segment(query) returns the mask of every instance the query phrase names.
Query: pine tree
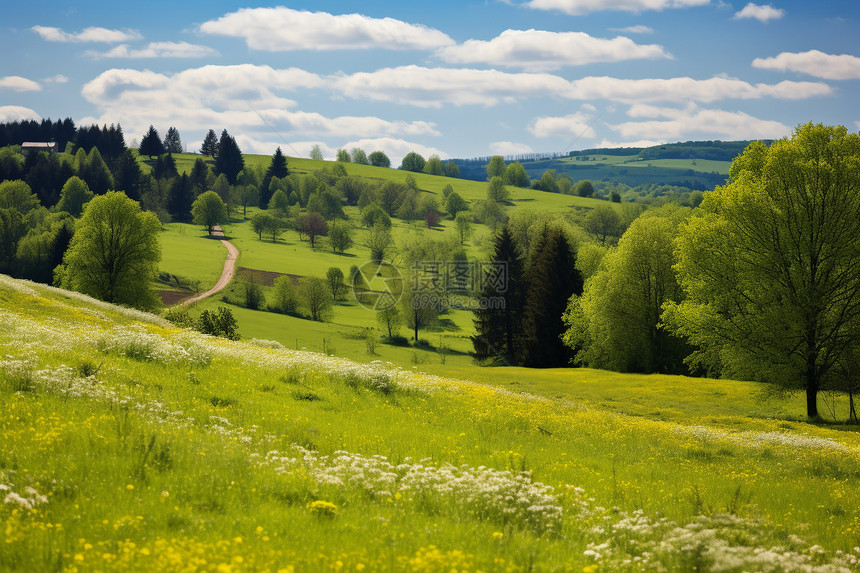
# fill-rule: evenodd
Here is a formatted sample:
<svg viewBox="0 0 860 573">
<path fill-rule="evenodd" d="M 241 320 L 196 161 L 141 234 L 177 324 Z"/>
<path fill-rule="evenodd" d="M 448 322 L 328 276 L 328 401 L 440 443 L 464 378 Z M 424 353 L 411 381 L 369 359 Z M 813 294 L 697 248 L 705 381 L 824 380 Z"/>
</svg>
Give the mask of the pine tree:
<svg viewBox="0 0 860 573">
<path fill-rule="evenodd" d="M 215 163 L 215 170 L 216 174 L 224 174 L 227 178 L 231 185 L 236 185 L 238 174 L 244 167 L 244 161 L 239 147 L 234 138 L 228 134 L 226 128 L 222 133 L 218 145 L 218 151 Z"/>
<path fill-rule="evenodd" d="M 183 173 L 181 177 L 175 178 L 168 189 L 167 206 L 168 211 L 174 220 L 187 221 L 191 221 L 191 209 L 194 199 L 193 189 L 187 175 Z"/>
<path fill-rule="evenodd" d="M 164 147 L 159 135 L 154 126 L 150 125 L 149 130 L 140 142 L 139 151 L 141 155 L 149 156 L 151 158 L 161 155 L 164 151 Z"/>
<path fill-rule="evenodd" d="M 568 365 L 573 351 L 566 347 L 560 337 L 566 330 L 562 318 L 571 294 L 581 295 L 583 291 L 583 278 L 575 266 L 575 260 L 566 236 L 559 228 L 545 228 L 535 250 L 534 258 L 526 274 L 528 286 L 524 309 L 519 351 L 523 365 L 531 367 L 562 367 Z"/>
<path fill-rule="evenodd" d="M 165 151 L 169 153 L 182 153 L 183 149 L 180 135 L 177 129 L 171 126 L 168 130 L 163 143 Z"/>
<path fill-rule="evenodd" d="M 201 149 L 201 154 L 205 156 L 210 156 L 214 158 L 217 154 L 218 148 L 218 140 L 216 134 L 214 130 L 210 129 L 206 135 L 203 142 Z"/>
<path fill-rule="evenodd" d="M 115 180 L 115 189 L 124 191 L 128 197 L 134 200 L 139 201 L 141 197 L 140 188 L 140 180 L 142 173 L 138 163 L 129 149 L 125 149 L 121 154 L 117 160 L 116 168 L 114 176 Z"/>
<path fill-rule="evenodd" d="M 273 177 L 282 178 L 286 177 L 289 173 L 286 158 L 283 154 L 279 146 L 275 152 L 264 176 L 259 199 L 261 208 L 266 208 L 270 200 L 274 190 L 270 188 L 270 184 Z"/>
<path fill-rule="evenodd" d="M 485 303 L 475 313 L 476 336 L 471 337 L 477 359 L 501 358 L 512 364 L 516 361 L 518 336 L 521 329 L 521 322 L 525 284 L 523 273 L 523 264 L 518 246 L 508 227 L 504 226 L 495 240 L 493 257 L 486 269 L 479 294 L 479 300 Z"/>
<path fill-rule="evenodd" d="M 208 177 L 210 170 L 208 165 L 201 158 L 197 158 L 189 176 L 189 181 L 195 194 L 198 195 L 204 191 L 205 191 Z"/>
</svg>

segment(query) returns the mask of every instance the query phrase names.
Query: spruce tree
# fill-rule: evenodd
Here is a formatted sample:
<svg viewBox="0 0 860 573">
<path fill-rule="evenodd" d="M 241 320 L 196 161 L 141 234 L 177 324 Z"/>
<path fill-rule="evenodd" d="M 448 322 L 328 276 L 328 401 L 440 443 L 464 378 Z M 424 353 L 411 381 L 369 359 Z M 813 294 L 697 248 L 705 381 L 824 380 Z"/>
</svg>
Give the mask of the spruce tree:
<svg viewBox="0 0 860 573">
<path fill-rule="evenodd" d="M 168 211 L 173 219 L 186 222 L 191 220 L 191 209 L 194 199 L 193 189 L 187 174 L 183 173 L 181 177 L 174 178 L 168 190 L 167 205 Z"/>
<path fill-rule="evenodd" d="M 226 128 L 222 133 L 218 145 L 218 151 L 215 163 L 215 170 L 216 174 L 224 174 L 227 178 L 231 185 L 236 185 L 238 174 L 244 167 L 244 161 L 239 147 L 234 138 L 228 134 Z"/>
<path fill-rule="evenodd" d="M 217 154 L 218 148 L 218 139 L 214 130 L 210 129 L 206 135 L 202 144 L 201 150 L 201 154 L 205 156 L 209 156 L 214 158 Z"/>
<path fill-rule="evenodd" d="M 273 177 L 282 178 L 286 177 L 289 173 L 286 159 L 279 146 L 273 156 L 270 164 L 265 173 L 262 185 L 259 199 L 261 208 L 267 208 L 269 202 L 275 190 L 270 188 L 270 184 Z"/>
<path fill-rule="evenodd" d="M 491 261 L 485 270 L 479 294 L 479 300 L 485 304 L 474 312 L 475 318 L 476 335 L 472 337 L 476 359 L 503 359 L 512 365 L 516 360 L 518 336 L 520 331 L 525 288 L 523 263 L 518 246 L 508 227 L 504 226 L 494 242 L 494 253 Z"/>
<path fill-rule="evenodd" d="M 526 274 L 528 286 L 520 333 L 519 352 L 523 365 L 531 367 L 562 367 L 568 364 L 573 355 L 573 350 L 565 346 L 560 337 L 566 331 L 562 316 L 566 309 L 568 299 L 573 294 L 581 295 L 583 291 L 583 278 L 575 266 L 575 260 L 566 236 L 560 229 L 546 227 L 535 249 L 535 254 Z"/>
<path fill-rule="evenodd" d="M 164 151 L 164 147 L 159 135 L 154 126 L 150 125 L 149 130 L 140 142 L 139 151 L 141 155 L 149 156 L 151 158 L 161 155 Z"/>
<path fill-rule="evenodd" d="M 116 190 L 124 191 L 128 197 L 134 200 L 139 201 L 141 197 L 140 186 L 140 180 L 142 173 L 139 165 L 133 155 L 131 150 L 125 149 L 120 155 L 117 161 L 114 177 Z"/>
<path fill-rule="evenodd" d="M 169 153 L 182 153 L 183 149 L 179 132 L 176 128 L 171 126 L 168 130 L 164 139 L 163 146 L 164 144 L 164 150 Z"/>
<path fill-rule="evenodd" d="M 189 176 L 189 181 L 196 196 L 205 191 L 208 177 L 210 171 L 209 167 L 203 159 L 197 158 Z"/>
</svg>

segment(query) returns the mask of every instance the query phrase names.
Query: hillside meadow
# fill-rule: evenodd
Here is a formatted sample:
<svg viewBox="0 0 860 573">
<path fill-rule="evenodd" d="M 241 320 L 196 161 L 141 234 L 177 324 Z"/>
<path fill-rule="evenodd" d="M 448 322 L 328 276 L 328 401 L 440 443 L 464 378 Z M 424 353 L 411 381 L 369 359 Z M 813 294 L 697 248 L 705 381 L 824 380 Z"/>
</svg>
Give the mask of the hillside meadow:
<svg viewBox="0 0 860 573">
<path fill-rule="evenodd" d="M 382 362 L 364 364 L 258 340 L 231 342 L 175 328 L 158 317 L 112 306 L 75 293 L 2 277 L 0 281 L 0 432 L 0 485 L 5 503 L 0 504 L 0 570 L 321 571 L 401 570 L 416 571 L 701 571 L 840 571 L 860 568 L 860 521 L 856 516 L 860 436 L 839 426 L 815 426 L 795 421 L 803 411 L 793 400 L 775 400 L 763 409 L 755 405 L 755 384 L 634 376 L 591 371 L 535 373 L 514 369 L 493 369 L 496 385 L 426 374 Z M 656 416 L 649 401 L 673 403 L 676 414 Z M 683 387 L 691 388 L 684 400 L 675 400 Z M 514 377 L 525 387 L 504 385 Z"/>
</svg>

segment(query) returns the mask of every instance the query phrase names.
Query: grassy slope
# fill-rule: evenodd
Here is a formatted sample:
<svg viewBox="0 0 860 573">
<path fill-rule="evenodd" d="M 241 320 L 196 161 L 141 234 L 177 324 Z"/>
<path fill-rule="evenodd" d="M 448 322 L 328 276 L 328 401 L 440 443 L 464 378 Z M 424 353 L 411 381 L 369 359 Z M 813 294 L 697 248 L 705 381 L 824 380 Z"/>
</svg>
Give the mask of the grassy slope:
<svg viewBox="0 0 860 573">
<path fill-rule="evenodd" d="M 17 495 L 47 497 L 30 511 L 14 501 L 0 504 L 0 526 L 6 533 L 0 548 L 0 569 L 167 570 L 361 570 L 582 570 L 596 561 L 605 570 L 623 569 L 624 559 L 643 556 L 671 570 L 693 570 L 735 562 L 725 570 L 762 569 L 751 547 L 783 547 L 766 555 L 767 563 L 821 564 L 836 558 L 835 549 L 849 550 L 860 541 L 860 525 L 853 511 L 860 499 L 857 487 L 860 435 L 793 422 L 749 418 L 751 384 L 722 381 L 719 397 L 704 385 L 679 402 L 678 388 L 701 381 L 672 378 L 651 385 L 649 378 L 587 371 L 581 380 L 546 371 L 546 379 L 569 384 L 568 392 L 612 398 L 634 409 L 641 400 L 673 403 L 678 421 L 654 420 L 560 399 L 536 399 L 475 384 L 399 373 L 392 393 L 371 390 L 380 375 L 322 356 L 209 340 L 148 322 L 141 333 L 115 326 L 148 319 L 49 288 L 0 279 L 0 352 L 6 355 L 0 369 L 0 483 Z M 335 471 L 330 459 L 280 465 L 265 462 L 266 452 L 276 450 L 295 458 L 294 443 L 312 448 L 321 456 L 343 449 L 358 457 L 338 470 L 373 465 L 368 456 L 380 453 L 413 473 L 428 465 L 469 464 L 459 472 L 476 477 L 465 490 L 441 477 L 442 490 L 419 484 L 405 490 L 402 476 L 387 485 L 363 489 L 371 474 L 343 486 L 327 485 L 319 470 Z M 540 509 L 504 512 L 511 502 L 490 492 L 510 478 L 468 468 L 529 469 L 533 479 L 553 487 L 551 502 L 563 508 L 560 522 L 541 517 Z M 686 528 L 691 537 L 679 540 L 671 525 L 660 525 L 662 515 L 680 525 L 701 520 L 702 528 Z M 732 404 L 715 424 L 710 419 L 715 399 Z M 799 415 L 798 404 L 784 402 L 785 413 Z M 338 509 L 331 513 L 316 501 L 332 502 Z M 144 349 L 164 349 L 143 360 Z"/>
</svg>

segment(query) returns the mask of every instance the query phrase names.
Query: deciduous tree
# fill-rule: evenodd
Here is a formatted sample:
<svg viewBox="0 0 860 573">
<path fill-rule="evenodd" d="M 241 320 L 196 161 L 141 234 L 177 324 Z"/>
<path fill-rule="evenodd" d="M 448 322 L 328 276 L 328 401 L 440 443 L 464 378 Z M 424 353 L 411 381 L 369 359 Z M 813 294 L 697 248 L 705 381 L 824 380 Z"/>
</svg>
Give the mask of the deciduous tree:
<svg viewBox="0 0 860 573">
<path fill-rule="evenodd" d="M 209 234 L 211 235 L 214 227 L 227 222 L 228 218 L 226 205 L 218 194 L 213 191 L 207 191 L 195 199 L 191 209 L 194 223 L 206 227 Z"/>
<path fill-rule="evenodd" d="M 391 164 L 389 157 L 382 151 L 375 151 L 371 152 L 368 158 L 371 165 L 378 167 L 382 167 L 389 168 Z"/>
<path fill-rule="evenodd" d="M 61 286 L 84 293 L 108 302 L 146 309 L 154 308 L 157 303 L 157 297 L 150 286 L 156 275 L 161 254 L 158 238 L 161 226 L 155 214 L 141 211 L 138 203 L 126 197 L 123 193 L 111 191 L 101 196 L 94 197 L 87 205 L 56 276 Z"/>
<path fill-rule="evenodd" d="M 840 127 L 807 124 L 797 128 L 791 137 L 775 142 L 769 147 L 759 142 L 751 144 L 731 165 L 729 183 L 706 194 L 698 211 L 682 229 L 677 245 L 677 270 L 687 299 L 669 308 L 664 318 L 673 331 L 687 338 L 697 349 L 691 362 L 721 371 L 724 375 L 768 381 L 806 392 L 807 416 L 818 418 L 817 395 L 834 366 L 860 335 L 860 136 Z"/>
</svg>

